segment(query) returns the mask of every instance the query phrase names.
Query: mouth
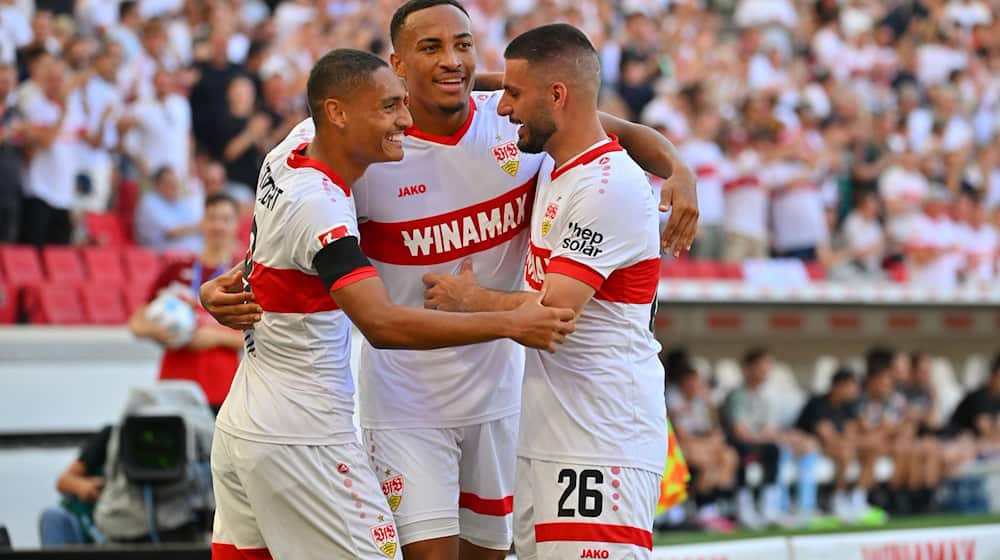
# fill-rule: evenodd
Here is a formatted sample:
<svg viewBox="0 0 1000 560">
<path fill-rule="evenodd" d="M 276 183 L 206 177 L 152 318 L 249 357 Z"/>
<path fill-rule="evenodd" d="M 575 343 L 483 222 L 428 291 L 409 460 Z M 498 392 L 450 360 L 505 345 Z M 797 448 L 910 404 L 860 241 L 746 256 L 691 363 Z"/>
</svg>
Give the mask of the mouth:
<svg viewBox="0 0 1000 560">
<path fill-rule="evenodd" d="M 434 80 L 435 85 L 444 92 L 451 93 L 462 93 L 465 88 L 467 80 L 464 76 L 460 76 L 456 77 L 452 77 Z"/>
<path fill-rule="evenodd" d="M 402 149 L 403 131 L 397 131 L 386 136 L 385 140 L 388 145 L 392 147 Z"/>
</svg>

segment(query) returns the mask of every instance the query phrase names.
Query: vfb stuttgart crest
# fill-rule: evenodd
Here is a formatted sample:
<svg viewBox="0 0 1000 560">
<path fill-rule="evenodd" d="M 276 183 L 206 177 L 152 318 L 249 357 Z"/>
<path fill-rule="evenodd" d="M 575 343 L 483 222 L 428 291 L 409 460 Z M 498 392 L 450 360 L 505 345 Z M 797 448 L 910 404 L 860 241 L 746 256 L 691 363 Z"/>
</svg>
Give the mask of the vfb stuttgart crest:
<svg viewBox="0 0 1000 560">
<path fill-rule="evenodd" d="M 551 201 L 546 207 L 541 228 L 541 232 L 543 237 L 547 235 L 551 229 L 552 222 L 556 217 L 558 210 L 558 205 Z"/>
<path fill-rule="evenodd" d="M 404 485 L 403 475 L 398 474 L 382 482 L 382 490 L 392 511 L 395 512 L 398 508 L 401 502 Z"/>
<path fill-rule="evenodd" d="M 394 558 L 397 547 L 397 538 L 396 529 L 393 523 L 391 522 L 375 526 L 370 529 L 371 534 L 377 548 L 389 558 Z"/>
<path fill-rule="evenodd" d="M 520 153 L 517 147 L 516 141 L 510 141 L 508 142 L 491 148 L 492 155 L 503 171 L 512 176 L 516 176 L 519 166 L 519 157 Z"/>
</svg>

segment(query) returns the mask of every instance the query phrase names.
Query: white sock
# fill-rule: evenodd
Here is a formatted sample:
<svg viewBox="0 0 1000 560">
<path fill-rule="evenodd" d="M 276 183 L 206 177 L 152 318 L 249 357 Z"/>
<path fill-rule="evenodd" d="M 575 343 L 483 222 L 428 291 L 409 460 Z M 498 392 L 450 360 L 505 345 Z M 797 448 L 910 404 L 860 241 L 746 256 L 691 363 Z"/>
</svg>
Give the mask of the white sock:
<svg viewBox="0 0 1000 560">
<path fill-rule="evenodd" d="M 868 509 L 869 505 L 867 501 L 867 493 L 865 489 L 856 486 L 851 493 L 851 506 L 860 512 Z"/>
<path fill-rule="evenodd" d="M 768 518 L 774 518 L 782 511 L 780 506 L 782 494 L 781 489 L 778 485 L 769 485 L 764 488 L 761 495 L 761 513 Z"/>
</svg>

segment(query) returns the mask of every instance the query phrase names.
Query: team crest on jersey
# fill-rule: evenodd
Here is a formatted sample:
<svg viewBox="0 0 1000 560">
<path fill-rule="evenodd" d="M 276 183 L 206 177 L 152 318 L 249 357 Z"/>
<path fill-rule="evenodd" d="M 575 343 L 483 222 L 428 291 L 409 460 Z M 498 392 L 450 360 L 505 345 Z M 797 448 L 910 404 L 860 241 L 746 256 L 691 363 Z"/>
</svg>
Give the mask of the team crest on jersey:
<svg viewBox="0 0 1000 560">
<path fill-rule="evenodd" d="M 551 229 L 552 222 L 556 217 L 559 206 L 553 202 L 549 202 L 546 208 L 541 226 L 541 232 L 543 237 L 547 235 Z"/>
<path fill-rule="evenodd" d="M 387 479 L 382 482 L 382 490 L 390 507 L 391 511 L 395 512 L 398 508 L 401 502 L 404 485 L 403 475 L 398 474 L 397 475 Z"/>
<path fill-rule="evenodd" d="M 520 153 L 517 147 L 516 141 L 511 141 L 498 145 L 491 148 L 492 155 L 503 171 L 512 176 L 516 176 L 519 168 L 519 157 Z"/>
<path fill-rule="evenodd" d="M 389 558 L 394 558 L 398 546 L 396 530 L 394 523 L 390 522 L 379 525 L 370 528 L 370 532 L 377 548 Z"/>
</svg>

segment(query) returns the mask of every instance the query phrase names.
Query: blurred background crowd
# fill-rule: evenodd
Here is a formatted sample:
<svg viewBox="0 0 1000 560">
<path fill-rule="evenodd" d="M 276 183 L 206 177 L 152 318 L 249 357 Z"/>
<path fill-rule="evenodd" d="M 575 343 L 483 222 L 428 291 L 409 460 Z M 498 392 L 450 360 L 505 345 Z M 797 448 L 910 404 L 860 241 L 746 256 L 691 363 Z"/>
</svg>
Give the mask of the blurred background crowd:
<svg viewBox="0 0 1000 560">
<path fill-rule="evenodd" d="M 997 274 L 997 223 L 1000 218 L 1000 148 L 994 143 L 1000 114 L 1000 2 L 966 0 L 469 0 L 481 72 L 502 70 L 502 48 L 511 37 L 535 25 L 562 19 L 587 30 L 602 56 L 604 79 L 603 109 L 659 129 L 677 145 L 700 178 L 701 231 L 693 257 L 734 261 L 781 257 L 820 263 L 829 279 L 906 281 L 942 287 L 991 281 Z M 225 192 L 240 200 L 245 231 L 258 165 L 266 151 L 307 113 L 302 96 L 311 62 L 332 47 L 349 46 L 389 56 L 388 20 L 398 1 L 322 0 L 142 0 L 28 0 L 0 1 L 0 167 L 0 242 L 53 244 L 101 242 L 111 220 L 127 239 L 159 251 L 197 251 L 201 242 L 197 227 L 206 195 Z"/>
</svg>

